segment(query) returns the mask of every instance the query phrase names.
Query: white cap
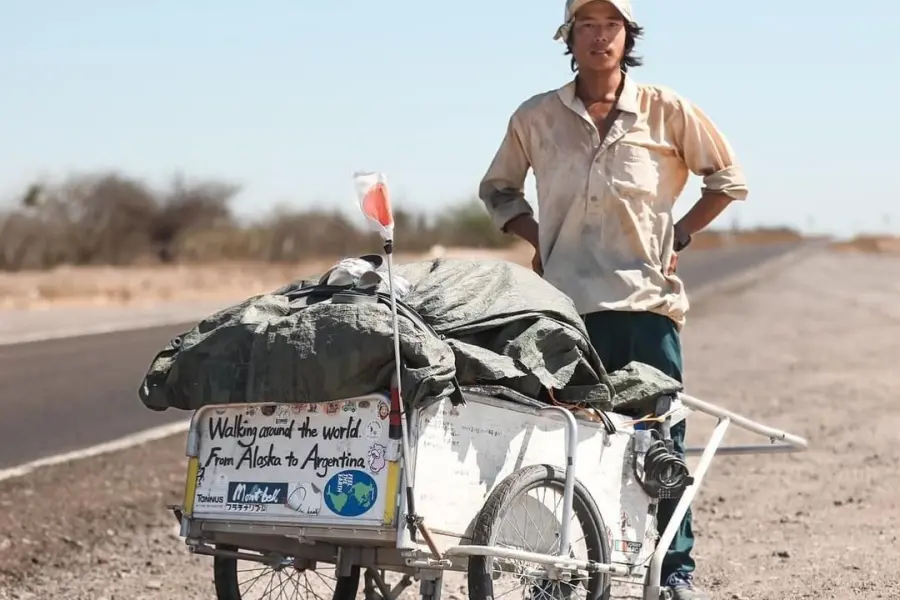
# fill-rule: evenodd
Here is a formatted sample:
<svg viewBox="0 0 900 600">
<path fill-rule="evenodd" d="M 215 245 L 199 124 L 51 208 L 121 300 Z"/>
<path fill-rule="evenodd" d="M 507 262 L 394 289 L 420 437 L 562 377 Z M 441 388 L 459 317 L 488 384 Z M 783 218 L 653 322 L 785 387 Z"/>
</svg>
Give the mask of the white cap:
<svg viewBox="0 0 900 600">
<path fill-rule="evenodd" d="M 559 27 L 554 37 L 554 40 L 565 39 L 568 37 L 568 32 L 576 12 L 586 5 L 597 0 L 566 0 L 564 19 L 564 24 Z M 631 4 L 631 0 L 598 0 L 607 2 L 617 9 L 628 23 L 635 24 Z"/>
</svg>

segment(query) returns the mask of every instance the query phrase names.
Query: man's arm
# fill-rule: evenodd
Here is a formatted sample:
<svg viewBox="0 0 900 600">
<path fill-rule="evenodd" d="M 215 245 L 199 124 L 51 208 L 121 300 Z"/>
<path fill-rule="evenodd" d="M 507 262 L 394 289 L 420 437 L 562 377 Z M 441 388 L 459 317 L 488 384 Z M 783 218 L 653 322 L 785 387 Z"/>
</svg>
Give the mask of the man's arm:
<svg viewBox="0 0 900 600">
<path fill-rule="evenodd" d="M 529 243 L 538 253 L 539 251 L 539 230 L 538 223 L 531 214 L 523 214 L 514 218 L 507 223 L 504 229 L 505 232 L 515 235 Z"/>
<path fill-rule="evenodd" d="M 520 237 L 534 247 L 537 252 L 539 248 L 538 233 L 538 225 L 534 217 L 533 209 L 524 197 L 524 183 L 531 164 L 518 130 L 517 117 L 514 113 L 509 122 L 506 133 L 494 158 L 479 186 L 479 197 L 484 203 L 495 225 L 503 231 Z"/>
<path fill-rule="evenodd" d="M 710 119 L 699 109 L 686 100 L 680 100 L 679 109 L 670 122 L 675 143 L 689 169 L 695 174 L 703 177 L 704 185 L 700 198 L 675 225 L 677 237 L 690 236 L 704 229 L 727 208 L 732 201 L 746 199 L 748 192 L 745 177 L 733 151 L 724 136 Z"/>
</svg>

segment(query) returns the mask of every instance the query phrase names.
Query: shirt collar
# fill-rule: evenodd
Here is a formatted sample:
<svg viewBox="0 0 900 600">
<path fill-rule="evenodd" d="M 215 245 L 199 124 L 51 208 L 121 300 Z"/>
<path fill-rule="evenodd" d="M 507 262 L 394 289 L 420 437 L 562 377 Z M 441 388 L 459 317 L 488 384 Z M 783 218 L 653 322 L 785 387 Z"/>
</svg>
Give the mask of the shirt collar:
<svg viewBox="0 0 900 600">
<path fill-rule="evenodd" d="M 636 115 L 638 112 L 638 87 L 635 81 L 624 72 L 622 73 L 624 81 L 622 91 L 617 102 L 616 107 L 620 111 Z M 572 110 L 579 114 L 585 112 L 584 106 L 580 99 L 575 95 L 576 86 L 574 77 L 570 82 L 557 90 L 557 94 L 563 103 Z"/>
</svg>

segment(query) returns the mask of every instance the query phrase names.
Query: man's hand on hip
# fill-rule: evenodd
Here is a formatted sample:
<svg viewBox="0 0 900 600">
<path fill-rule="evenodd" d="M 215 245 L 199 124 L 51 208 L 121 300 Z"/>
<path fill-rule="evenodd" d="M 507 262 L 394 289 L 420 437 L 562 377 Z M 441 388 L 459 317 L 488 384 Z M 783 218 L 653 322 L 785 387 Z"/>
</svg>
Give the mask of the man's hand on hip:
<svg viewBox="0 0 900 600">
<path fill-rule="evenodd" d="M 530 215 L 519 215 L 506 224 L 504 231 L 509 234 L 515 235 L 530 244 L 534 249 L 535 253 L 532 259 L 532 268 L 538 275 L 543 275 L 543 267 L 540 252 L 538 222 Z"/>
<path fill-rule="evenodd" d="M 539 248 L 535 250 L 534 255 L 532 259 L 532 270 L 539 275 L 543 276 L 543 268 L 542 261 Z"/>
<path fill-rule="evenodd" d="M 675 274 L 677 270 L 678 254 L 673 252 L 665 275 L 670 275 Z"/>
</svg>

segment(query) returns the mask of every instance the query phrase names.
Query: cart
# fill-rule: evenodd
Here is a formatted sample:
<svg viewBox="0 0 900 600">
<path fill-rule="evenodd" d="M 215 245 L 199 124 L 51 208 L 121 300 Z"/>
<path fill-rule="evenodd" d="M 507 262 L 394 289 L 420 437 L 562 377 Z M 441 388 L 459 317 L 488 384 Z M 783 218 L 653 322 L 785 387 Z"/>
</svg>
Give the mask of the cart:
<svg viewBox="0 0 900 600">
<path fill-rule="evenodd" d="M 188 465 L 183 505 L 172 507 L 190 552 L 212 556 L 217 600 L 321 597 L 350 600 L 362 592 L 367 600 L 393 600 L 417 579 L 422 600 L 440 600 L 444 575 L 454 572 L 466 573 L 467 583 L 456 588 L 474 600 L 490 600 L 511 592 L 522 597 L 659 600 L 668 594 L 659 584 L 662 559 L 715 454 L 745 454 L 806 450 L 806 441 L 685 394 L 667 398 L 667 408 L 648 420 L 540 403 L 503 388 L 465 388 L 465 405 L 455 406 L 445 398 L 409 410 L 406 463 L 398 395 L 390 392 L 320 404 L 238 404 L 207 406 L 193 412 L 187 443 Z M 679 462 L 664 451 L 668 428 L 695 410 L 719 420 L 704 448 L 688 448 L 687 455 L 701 455 L 692 474 Z M 768 445 L 722 447 L 723 436 L 731 424 L 769 439 Z M 657 503 L 668 493 L 681 496 L 670 525 L 658 535 L 655 516 Z"/>
<path fill-rule="evenodd" d="M 684 394 L 660 397 L 650 417 L 637 420 L 627 415 L 536 401 L 501 386 L 463 389 L 464 405 L 437 398 L 412 407 L 401 401 L 401 357 L 392 266 L 393 218 L 382 173 L 355 174 L 361 210 L 383 238 L 393 320 L 395 378 L 390 391 L 325 403 L 259 403 L 204 406 L 193 413 L 187 440 L 188 465 L 183 505 L 172 507 L 190 551 L 212 556 L 217 600 L 245 600 L 332 596 L 333 600 L 352 600 L 361 589 L 366 600 L 394 600 L 417 579 L 422 600 L 440 600 L 444 575 L 465 572 L 467 584 L 456 588 L 473 600 L 494 600 L 513 592 L 537 600 L 633 598 L 659 600 L 667 593 L 659 586 L 662 560 L 715 455 L 805 450 L 806 441 Z M 693 473 L 673 454 L 668 430 L 693 410 L 719 419 L 705 447 L 687 451 L 701 456 Z M 770 439 L 770 445 L 720 447 L 726 430 L 732 424 Z M 680 498 L 669 525 L 659 536 L 655 515 L 660 498 Z"/>
</svg>

